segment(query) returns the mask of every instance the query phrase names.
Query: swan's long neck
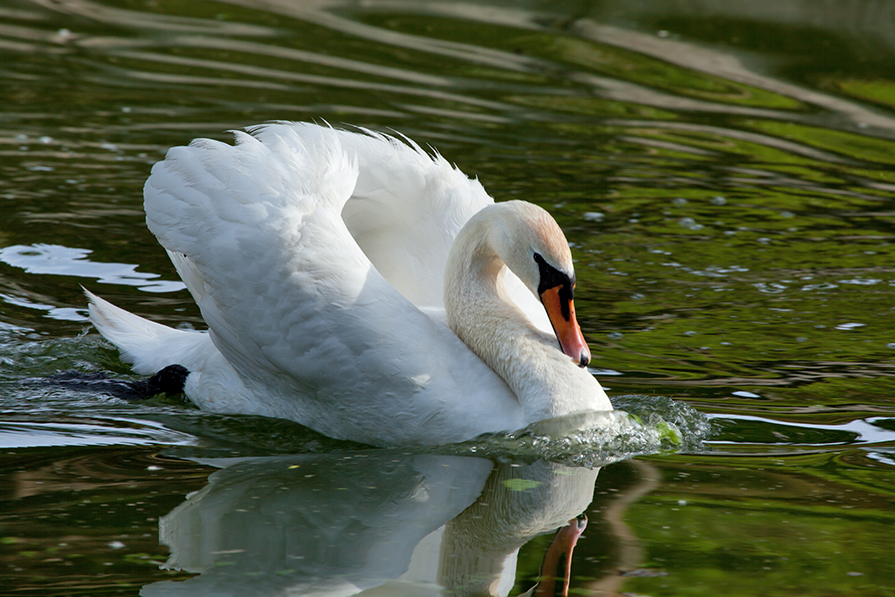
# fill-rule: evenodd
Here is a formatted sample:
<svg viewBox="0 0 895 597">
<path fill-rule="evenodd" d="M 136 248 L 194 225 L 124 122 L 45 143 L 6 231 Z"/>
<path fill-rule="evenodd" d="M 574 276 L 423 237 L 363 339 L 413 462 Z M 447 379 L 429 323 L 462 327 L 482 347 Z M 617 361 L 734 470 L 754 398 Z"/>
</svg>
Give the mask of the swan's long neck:
<svg viewBox="0 0 895 597">
<path fill-rule="evenodd" d="M 518 398 L 525 418 L 534 421 L 591 408 L 587 395 L 593 393 L 594 379 L 559 350 L 556 339 L 536 328 L 508 296 L 504 284 L 506 265 L 495 249 L 492 240 L 494 233 L 491 217 L 474 217 L 460 232 L 454 242 L 446 265 L 444 298 L 447 321 L 454 333 L 494 371 L 501 376 Z M 591 383 L 580 376 L 583 372 Z"/>
</svg>

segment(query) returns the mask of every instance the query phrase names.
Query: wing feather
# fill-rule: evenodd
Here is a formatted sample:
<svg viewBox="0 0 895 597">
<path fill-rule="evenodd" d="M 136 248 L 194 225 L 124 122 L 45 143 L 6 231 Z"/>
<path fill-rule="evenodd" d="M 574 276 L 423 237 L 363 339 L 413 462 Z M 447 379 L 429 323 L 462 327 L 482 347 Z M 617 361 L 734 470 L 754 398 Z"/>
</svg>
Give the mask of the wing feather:
<svg viewBox="0 0 895 597">
<path fill-rule="evenodd" d="M 446 415 L 449 400 L 468 400 L 477 393 L 490 393 L 489 401 L 505 401 L 505 407 L 481 412 L 483 428 L 496 428 L 486 412 L 503 417 L 518 404 L 509 389 L 443 325 L 421 312 L 378 270 L 352 236 L 343 215 L 350 200 L 372 201 L 394 212 L 411 211 L 389 203 L 388 193 L 409 193 L 400 202 L 424 201 L 445 202 L 439 214 L 448 219 L 448 231 L 464 222 L 465 211 L 477 211 L 475 205 L 450 208 L 451 192 L 427 192 L 450 187 L 453 173 L 417 149 L 382 136 L 359 135 L 316 126 L 275 124 L 236 134 L 236 145 L 204 140 L 170 150 L 165 160 L 155 166 L 144 190 L 148 226 L 168 252 L 199 305 L 216 347 L 245 379 L 265 389 L 271 414 L 297 419 L 334 436 L 354 419 L 359 426 L 400 428 L 400 418 L 417 421 L 443 417 L 446 435 L 454 425 L 469 425 Z M 405 260 L 397 246 L 373 250 L 376 259 L 395 259 L 426 284 L 437 285 L 439 306 L 443 263 L 436 276 L 425 268 L 447 257 L 450 241 L 431 237 L 433 248 L 414 263 Z M 428 219 L 411 214 L 392 231 L 396 235 L 416 225 L 441 230 Z M 398 178 L 406 183 L 399 191 L 383 190 Z M 420 231 L 410 245 L 425 245 L 425 235 Z M 442 173 L 427 172 L 426 160 Z M 358 227 L 387 225 L 379 220 Z M 407 169 L 407 178 L 399 177 L 401 164 Z M 295 400 L 296 393 L 316 400 Z"/>
</svg>

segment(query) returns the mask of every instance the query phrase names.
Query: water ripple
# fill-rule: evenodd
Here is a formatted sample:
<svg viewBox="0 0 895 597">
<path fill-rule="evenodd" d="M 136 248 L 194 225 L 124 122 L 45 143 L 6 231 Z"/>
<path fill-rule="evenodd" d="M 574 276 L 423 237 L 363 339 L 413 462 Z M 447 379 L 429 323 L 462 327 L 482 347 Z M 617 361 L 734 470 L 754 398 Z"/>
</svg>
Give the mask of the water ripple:
<svg viewBox="0 0 895 597">
<path fill-rule="evenodd" d="M 179 281 L 158 280 L 159 274 L 137 272 L 138 265 L 118 263 L 107 263 L 92 261 L 86 257 L 93 252 L 88 249 L 72 248 L 59 245 L 43 244 L 33 245 L 14 245 L 0 249 L 0 262 L 19 268 L 30 274 L 38 274 L 81 277 L 93 279 L 102 284 L 118 284 L 137 287 L 150 292 L 171 292 L 185 288 L 184 284 Z"/>
</svg>

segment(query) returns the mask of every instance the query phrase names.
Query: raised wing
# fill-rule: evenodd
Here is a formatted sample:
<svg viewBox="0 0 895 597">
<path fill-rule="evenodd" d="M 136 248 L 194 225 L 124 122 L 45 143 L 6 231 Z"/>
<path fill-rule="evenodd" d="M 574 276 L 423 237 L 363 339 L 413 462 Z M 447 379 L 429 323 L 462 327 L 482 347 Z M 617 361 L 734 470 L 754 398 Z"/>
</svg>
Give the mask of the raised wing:
<svg viewBox="0 0 895 597">
<path fill-rule="evenodd" d="M 383 198 L 390 194 L 406 195 L 405 207 L 416 201 L 452 201 L 449 196 L 429 189 L 444 189 L 445 166 L 398 142 L 385 137 L 368 137 L 315 126 L 277 124 L 236 134 L 236 146 L 204 139 L 169 151 L 166 159 L 155 166 L 144 190 L 148 226 L 166 249 L 176 254 L 175 263 L 198 303 L 215 345 L 240 374 L 270 395 L 269 411 L 336 435 L 349 418 L 371 428 L 406 427 L 403 423 L 443 417 L 447 434 L 457 402 L 475 404 L 474 395 L 488 392 L 490 401 L 503 401 L 506 408 L 488 409 L 504 418 L 517 404 L 505 384 L 442 325 L 420 312 L 404 295 L 423 297 L 422 302 L 440 300 L 442 268 L 433 273 L 428 267 L 446 258 L 452 228 L 460 226 L 463 212 L 438 226 L 438 216 L 411 215 L 390 224 L 386 214 L 415 211 L 395 207 Z M 374 242 L 367 248 L 379 263 L 374 266 L 348 230 L 350 226 L 361 239 L 387 226 L 395 240 Z M 429 238 L 431 251 L 410 255 Z M 435 165 L 440 175 L 426 173 L 424 159 Z M 401 244 L 398 239 L 417 227 L 413 240 Z M 384 278 L 377 267 L 390 271 L 396 286 Z M 498 429 L 500 424 L 483 420 L 483 428 Z M 407 161 L 406 150 L 417 156 L 417 162 Z M 296 393 L 314 400 L 288 399 Z M 407 166 L 407 178 L 400 177 L 402 164 Z M 470 182 L 448 166 L 445 170 Z"/>
</svg>

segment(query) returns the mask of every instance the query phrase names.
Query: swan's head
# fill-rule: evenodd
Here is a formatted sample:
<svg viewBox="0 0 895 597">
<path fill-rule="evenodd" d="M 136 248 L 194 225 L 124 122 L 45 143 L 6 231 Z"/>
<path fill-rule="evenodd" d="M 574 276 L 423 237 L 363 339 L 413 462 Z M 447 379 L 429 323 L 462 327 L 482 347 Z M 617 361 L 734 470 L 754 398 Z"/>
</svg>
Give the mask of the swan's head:
<svg viewBox="0 0 895 597">
<path fill-rule="evenodd" d="M 576 281 L 571 253 L 566 239 L 558 224 L 544 209 L 524 201 L 511 201 L 494 205 L 491 209 L 499 213 L 492 225 L 491 243 L 495 251 L 505 263 L 540 300 L 546 311 L 563 352 L 583 367 L 589 363 L 591 355 L 576 318 L 573 300 Z"/>
</svg>

